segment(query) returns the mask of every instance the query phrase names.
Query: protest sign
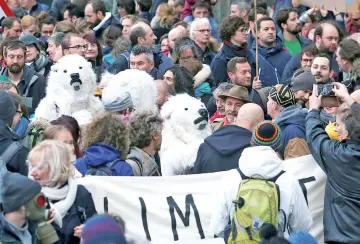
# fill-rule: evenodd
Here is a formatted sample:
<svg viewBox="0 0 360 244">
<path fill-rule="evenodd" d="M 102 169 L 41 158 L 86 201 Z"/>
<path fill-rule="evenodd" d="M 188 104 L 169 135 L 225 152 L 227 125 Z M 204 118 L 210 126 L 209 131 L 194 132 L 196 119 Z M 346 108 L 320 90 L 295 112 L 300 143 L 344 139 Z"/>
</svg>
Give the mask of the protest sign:
<svg viewBox="0 0 360 244">
<path fill-rule="evenodd" d="M 358 0 L 346 0 L 341 1 L 327 0 L 299 0 L 298 2 L 303 5 L 311 7 L 318 6 L 318 7 L 325 6 L 323 7 L 327 10 L 333 11 L 336 7 L 337 12 L 353 12 L 357 11 L 360 5 L 360 1 Z"/>
<path fill-rule="evenodd" d="M 0 22 L 3 18 L 13 16 L 15 15 L 13 13 L 7 4 L 5 0 L 0 0 Z"/>
</svg>

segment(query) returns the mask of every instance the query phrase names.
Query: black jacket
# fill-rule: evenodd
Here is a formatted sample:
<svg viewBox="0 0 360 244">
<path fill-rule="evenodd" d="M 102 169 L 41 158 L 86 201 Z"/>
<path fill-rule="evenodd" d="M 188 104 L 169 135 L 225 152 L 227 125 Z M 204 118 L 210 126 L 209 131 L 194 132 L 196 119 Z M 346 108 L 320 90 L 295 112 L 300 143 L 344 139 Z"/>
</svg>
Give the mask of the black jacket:
<svg viewBox="0 0 360 244">
<path fill-rule="evenodd" d="M 206 173 L 210 173 L 230 170 L 238 167 L 238 162 L 241 154 L 244 149 L 250 146 L 250 142 L 252 134 L 252 132 L 248 130 L 238 126 L 234 125 L 228 125 L 217 130 L 210 136 L 206 138 L 204 142 L 200 145 L 195 163 L 191 173 L 197 174 Z"/>
<path fill-rule="evenodd" d="M 16 172 L 21 174 L 25 176 L 28 176 L 28 168 L 26 164 L 26 162 L 28 151 L 25 147 L 24 147 L 20 149 L 8 163 L 6 166 L 7 166 L 8 171 L 12 172 Z M 1 120 L 0 121 L 0 155 L 2 154 L 13 141 L 19 141 L 20 143 L 20 138 L 11 132 L 8 126 Z"/>
</svg>

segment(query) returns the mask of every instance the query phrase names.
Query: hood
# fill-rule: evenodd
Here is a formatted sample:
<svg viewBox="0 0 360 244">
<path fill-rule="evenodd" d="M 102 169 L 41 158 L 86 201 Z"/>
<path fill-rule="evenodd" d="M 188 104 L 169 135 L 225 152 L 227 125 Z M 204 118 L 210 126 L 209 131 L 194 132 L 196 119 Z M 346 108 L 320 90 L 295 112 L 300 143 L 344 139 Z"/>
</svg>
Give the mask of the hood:
<svg viewBox="0 0 360 244">
<path fill-rule="evenodd" d="M 194 83 L 194 87 L 198 87 L 201 84 L 209 79 L 211 75 L 211 69 L 209 65 L 204 64 L 203 63 L 202 68 L 194 77 L 195 82 Z"/>
<path fill-rule="evenodd" d="M 251 147 L 247 148 L 243 151 L 239 160 L 239 167 L 244 174 L 249 177 L 260 178 L 260 176 L 266 179 L 270 179 L 275 177 L 277 175 L 282 171 L 284 167 L 282 161 L 279 157 L 277 153 L 270 147 L 266 146 L 257 146 L 255 147 Z M 258 177 L 255 175 L 259 175 Z"/>
<path fill-rule="evenodd" d="M 108 145 L 101 143 L 95 143 L 87 148 L 85 154 L 84 158 L 87 165 L 90 166 L 98 166 L 102 164 L 111 162 L 117 159 L 120 159 L 121 155 L 121 152 L 117 149 L 109 145 Z"/>
<path fill-rule="evenodd" d="M 234 125 L 229 125 L 215 131 L 212 135 L 206 138 L 204 142 L 206 144 L 220 154 L 226 156 L 234 154 L 247 147 L 250 146 L 250 141 L 252 133 L 248 130 L 238 126 Z"/>
<path fill-rule="evenodd" d="M 16 139 L 16 137 L 11 131 L 9 127 L 1 120 L 0 121 L 0 145 L 7 141 L 9 141 L 13 139 Z"/>
<path fill-rule="evenodd" d="M 274 54 L 274 53 L 281 52 L 283 49 L 283 43 L 281 39 L 277 36 L 275 42 L 275 46 L 273 47 L 264 47 L 259 45 L 259 51 L 261 55 L 265 58 Z M 254 40 L 252 47 L 253 50 L 256 50 L 256 43 Z"/>
<path fill-rule="evenodd" d="M 308 113 L 307 109 L 302 108 L 301 105 L 296 104 L 285 108 L 275 120 L 274 122 L 280 126 L 280 128 L 283 128 L 290 124 L 294 125 L 298 125 L 300 127 L 305 131 L 305 119 Z"/>
<path fill-rule="evenodd" d="M 97 32 L 98 30 L 107 28 L 110 24 L 110 21 L 108 24 L 107 22 L 112 16 L 112 14 L 108 12 L 107 12 L 104 18 L 97 26 L 93 28 L 93 31 Z"/>
</svg>

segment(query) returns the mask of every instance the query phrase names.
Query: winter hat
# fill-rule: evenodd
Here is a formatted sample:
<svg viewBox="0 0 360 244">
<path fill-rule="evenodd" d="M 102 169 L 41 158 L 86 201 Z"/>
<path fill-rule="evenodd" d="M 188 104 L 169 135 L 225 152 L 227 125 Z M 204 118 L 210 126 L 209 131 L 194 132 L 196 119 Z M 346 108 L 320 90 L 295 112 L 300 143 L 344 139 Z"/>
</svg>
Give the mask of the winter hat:
<svg viewBox="0 0 360 244">
<path fill-rule="evenodd" d="M 33 198 L 41 192 L 41 187 L 39 183 L 34 181 L 27 177 L 16 173 L 6 172 L 2 177 L 2 185 L 1 190 L 2 202 L 3 212 L 8 213 L 18 210 L 22 206 L 26 204 Z"/>
<path fill-rule="evenodd" d="M 292 78 L 290 79 L 291 83 L 291 90 L 295 92 L 296 91 L 303 90 L 312 91 L 313 89 L 313 85 L 317 83 L 316 82 L 315 78 L 312 74 L 310 69 L 308 68 L 301 68 L 296 71 L 295 72 Z"/>
<path fill-rule="evenodd" d="M 6 91 L 0 91 L 0 120 L 2 120 L 5 124 L 10 125 L 12 122 L 15 115 L 16 111 L 17 110 L 14 102 L 12 98 L 8 92 Z"/>
<path fill-rule="evenodd" d="M 115 220 L 115 219 L 108 215 L 105 214 L 101 215 L 97 215 L 92 217 L 85 222 L 83 229 L 82 236 L 83 244 L 106 244 L 110 243 L 115 244 L 126 244 L 127 242 L 124 236 L 124 230 L 120 226 Z"/>
<path fill-rule="evenodd" d="M 288 241 L 292 244 L 316 244 L 318 243 L 316 239 L 312 236 L 309 234 L 305 232 L 294 232 L 296 233 L 292 233 L 288 239 Z"/>
<path fill-rule="evenodd" d="M 280 137 L 281 133 L 281 130 L 278 126 L 278 125 L 270 121 L 263 121 L 256 126 L 253 131 L 252 136 L 250 143 L 253 146 L 270 146 L 274 151 L 278 151 L 281 145 Z"/>
<path fill-rule="evenodd" d="M 282 85 L 278 84 L 271 88 L 269 95 L 271 98 L 273 100 L 281 106 L 285 108 L 292 105 L 295 105 L 296 103 L 295 95 L 294 94 L 292 90 L 291 92 L 290 85 Z"/>
<path fill-rule="evenodd" d="M 339 132 L 335 131 L 335 123 L 331 122 L 329 122 L 329 123 L 325 128 L 326 133 L 327 133 L 330 138 L 330 139 L 339 141 L 340 138 L 338 133 Z"/>
<path fill-rule="evenodd" d="M 113 92 L 108 90 L 102 93 L 102 100 L 106 111 L 111 112 L 119 112 L 123 111 L 128 108 L 133 108 L 133 104 L 130 93 L 122 91 L 116 91 L 115 90 L 116 94 L 109 94 Z"/>
<path fill-rule="evenodd" d="M 40 52 L 42 48 L 41 47 L 39 40 L 33 35 L 29 34 L 25 34 L 27 35 L 20 36 L 19 40 L 26 46 L 33 45 L 34 45 L 39 52 Z"/>
</svg>

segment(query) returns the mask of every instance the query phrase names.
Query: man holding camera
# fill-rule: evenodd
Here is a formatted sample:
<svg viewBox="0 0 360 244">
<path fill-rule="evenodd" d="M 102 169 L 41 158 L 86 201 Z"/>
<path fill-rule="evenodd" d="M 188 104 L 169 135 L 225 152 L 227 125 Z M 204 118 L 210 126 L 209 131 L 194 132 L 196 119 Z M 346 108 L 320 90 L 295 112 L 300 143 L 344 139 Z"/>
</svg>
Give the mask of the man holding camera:
<svg viewBox="0 0 360 244">
<path fill-rule="evenodd" d="M 360 104 L 356 102 L 351 98 L 345 85 L 338 83 L 332 83 L 333 87 L 333 91 L 339 101 L 346 103 L 350 110 L 345 119 L 345 127 L 349 134 L 349 139 L 341 142 L 330 139 L 325 131 L 324 126 L 320 118 L 321 96 L 317 97 L 316 86 L 314 86 L 312 94 L 309 100 L 309 105 L 310 109 L 306 118 L 306 136 L 311 153 L 318 164 L 327 175 L 324 205 L 324 234 L 326 243 L 360 243 L 360 234 L 357 217 L 354 216 L 360 216 L 360 189 L 358 185 L 360 174 Z"/>
</svg>

